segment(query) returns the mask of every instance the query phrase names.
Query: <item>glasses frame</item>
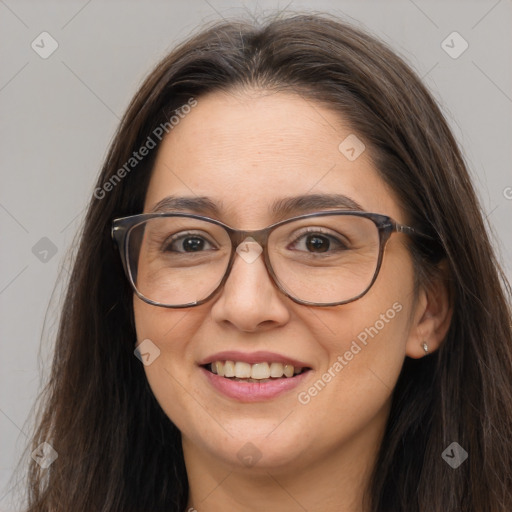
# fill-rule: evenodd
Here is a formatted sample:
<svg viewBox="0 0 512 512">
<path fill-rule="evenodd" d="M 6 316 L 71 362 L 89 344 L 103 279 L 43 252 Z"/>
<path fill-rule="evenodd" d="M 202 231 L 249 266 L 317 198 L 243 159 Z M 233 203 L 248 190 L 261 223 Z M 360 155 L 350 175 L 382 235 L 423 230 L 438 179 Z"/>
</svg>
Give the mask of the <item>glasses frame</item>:
<svg viewBox="0 0 512 512">
<path fill-rule="evenodd" d="M 170 212 L 158 213 L 145 213 L 114 219 L 112 223 L 111 236 L 118 248 L 125 273 L 135 294 L 143 301 L 154 306 L 176 309 L 198 306 L 204 304 L 216 295 L 228 279 L 235 260 L 237 247 L 248 237 L 252 237 L 263 249 L 263 258 L 267 271 L 276 287 L 286 296 L 297 304 L 319 307 L 328 307 L 341 305 L 356 301 L 365 295 L 371 288 L 377 279 L 382 263 L 385 246 L 390 237 L 394 233 L 402 233 L 412 237 L 417 236 L 431 239 L 431 237 L 422 233 L 411 227 L 399 223 L 388 216 L 369 212 L 345 210 L 332 210 L 305 214 L 283 220 L 258 230 L 241 230 L 235 229 L 215 219 L 195 214 Z M 270 262 L 267 245 L 268 239 L 272 231 L 283 225 L 299 220 L 333 215 L 354 216 L 367 218 L 375 224 L 379 233 L 379 253 L 374 276 L 364 291 L 355 297 L 344 301 L 325 303 L 319 303 L 301 300 L 288 293 L 279 282 Z M 134 227 L 153 218 L 161 218 L 163 217 L 186 217 L 208 222 L 224 228 L 231 241 L 231 255 L 225 273 L 218 286 L 204 299 L 190 303 L 179 305 L 170 305 L 154 301 L 146 297 L 137 290 L 128 263 L 128 235 Z"/>
</svg>

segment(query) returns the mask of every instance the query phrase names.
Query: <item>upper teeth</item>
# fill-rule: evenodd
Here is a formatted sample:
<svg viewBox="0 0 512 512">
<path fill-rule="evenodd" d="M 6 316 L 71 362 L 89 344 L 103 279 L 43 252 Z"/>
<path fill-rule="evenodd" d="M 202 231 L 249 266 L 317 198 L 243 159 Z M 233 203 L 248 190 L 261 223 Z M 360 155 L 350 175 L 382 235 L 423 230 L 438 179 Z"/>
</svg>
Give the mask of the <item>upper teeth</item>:
<svg viewBox="0 0 512 512">
<path fill-rule="evenodd" d="M 301 372 L 303 368 L 297 367 L 296 369 L 293 365 L 274 362 L 272 363 L 262 362 L 254 364 L 250 364 L 245 362 L 237 362 L 229 361 L 216 361 L 211 364 L 211 371 L 221 376 L 248 379 L 254 379 L 261 380 L 271 378 L 280 378 L 284 376 L 290 377 Z"/>
</svg>

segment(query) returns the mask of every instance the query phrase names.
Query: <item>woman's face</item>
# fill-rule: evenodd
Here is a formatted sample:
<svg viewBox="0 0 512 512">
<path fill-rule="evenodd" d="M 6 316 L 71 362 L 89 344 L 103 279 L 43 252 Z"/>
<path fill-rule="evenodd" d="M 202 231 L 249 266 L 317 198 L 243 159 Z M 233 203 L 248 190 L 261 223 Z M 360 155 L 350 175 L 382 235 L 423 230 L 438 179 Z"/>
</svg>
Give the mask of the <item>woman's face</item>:
<svg viewBox="0 0 512 512">
<path fill-rule="evenodd" d="M 297 470 L 342 454 L 356 459 L 376 450 L 389 412 L 390 397 L 408 349 L 408 341 L 415 316 L 412 261 L 404 245 L 405 234 L 391 235 L 378 278 L 368 293 L 355 302 L 333 307 L 311 307 L 293 302 L 276 288 L 267 272 L 262 256 L 250 262 L 237 254 L 230 276 L 221 291 L 205 304 L 186 309 L 169 309 L 148 305 L 135 296 L 134 307 L 138 343 L 149 338 L 161 352 L 145 369 L 150 386 L 163 410 L 182 432 L 185 457 L 214 461 L 218 465 L 280 471 Z M 354 159 L 362 148 L 351 138 L 339 147 L 352 133 L 339 114 L 297 95 L 255 92 L 217 93 L 198 98 L 198 104 L 172 130 L 161 145 L 143 208 L 148 213 L 167 196 L 206 197 L 218 207 L 217 219 L 234 228 L 254 231 L 278 221 L 271 208 L 274 202 L 291 197 L 324 194 L 343 194 L 369 212 L 385 214 L 404 224 L 405 220 L 394 196 L 377 173 L 366 150 Z M 271 363 L 295 362 L 311 369 L 295 377 L 283 377 L 284 388 L 279 394 L 236 393 L 240 386 L 266 386 L 261 384 L 234 381 L 212 373 L 202 365 L 218 360 L 245 363 Z M 290 216 L 322 210 L 317 207 Z"/>
</svg>

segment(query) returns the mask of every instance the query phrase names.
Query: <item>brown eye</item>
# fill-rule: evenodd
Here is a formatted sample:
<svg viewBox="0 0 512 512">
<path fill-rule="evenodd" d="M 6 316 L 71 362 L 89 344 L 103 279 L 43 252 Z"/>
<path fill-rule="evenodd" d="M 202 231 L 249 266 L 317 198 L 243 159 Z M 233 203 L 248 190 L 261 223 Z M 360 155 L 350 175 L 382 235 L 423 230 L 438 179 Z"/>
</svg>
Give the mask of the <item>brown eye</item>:
<svg viewBox="0 0 512 512">
<path fill-rule="evenodd" d="M 337 251 L 347 250 L 348 246 L 343 240 L 336 236 L 319 231 L 319 228 L 310 229 L 309 230 L 298 235 L 289 247 L 294 250 L 301 251 L 312 254 L 318 254 L 327 253 L 331 254 Z"/>
<path fill-rule="evenodd" d="M 164 245 L 163 251 L 166 252 L 191 253 L 215 249 L 211 243 L 203 237 L 195 234 L 187 234 L 183 235 L 175 236 Z"/>
<path fill-rule="evenodd" d="M 312 235 L 307 237 L 305 244 L 308 250 L 312 252 L 321 252 L 319 253 L 325 252 L 329 249 L 330 245 L 330 241 L 327 237 L 315 235 Z"/>
</svg>

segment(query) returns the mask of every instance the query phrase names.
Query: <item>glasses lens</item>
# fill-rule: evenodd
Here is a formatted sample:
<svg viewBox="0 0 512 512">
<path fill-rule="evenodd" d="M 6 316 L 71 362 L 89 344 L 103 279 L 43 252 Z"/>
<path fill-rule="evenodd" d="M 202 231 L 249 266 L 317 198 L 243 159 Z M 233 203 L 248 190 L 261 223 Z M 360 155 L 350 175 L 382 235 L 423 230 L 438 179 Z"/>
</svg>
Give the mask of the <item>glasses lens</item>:
<svg viewBox="0 0 512 512">
<path fill-rule="evenodd" d="M 372 283 L 377 269 L 380 251 L 380 237 L 378 227 L 369 218 L 353 215 L 323 215 L 293 221 L 275 228 L 270 234 L 268 241 L 268 257 L 279 285 L 291 296 L 299 300 L 319 304 L 338 303 L 351 300 L 366 292 Z M 142 222 L 132 227 L 127 236 L 127 260 L 130 277 L 138 293 L 145 298 L 162 305 L 175 306 L 191 304 L 204 300 L 218 287 L 224 276 L 228 266 L 231 252 L 231 241 L 225 229 L 211 222 L 187 217 L 156 217 Z"/>
<path fill-rule="evenodd" d="M 377 269 L 380 245 L 379 230 L 373 221 L 367 218 L 351 215 L 331 215 L 314 217 L 291 222 L 274 229 L 269 238 L 269 258 L 276 277 L 282 287 L 292 296 L 300 300 L 322 304 L 348 301 L 365 292 L 371 284 Z"/>
<path fill-rule="evenodd" d="M 227 232 L 221 227 L 209 222 L 185 217 L 159 217 L 144 221 L 132 228 L 128 234 L 128 266 L 131 279 L 140 295 L 152 301 L 166 305 L 182 305 L 196 302 L 206 298 L 217 288 L 228 266 L 231 248 L 231 243 Z"/>
</svg>

